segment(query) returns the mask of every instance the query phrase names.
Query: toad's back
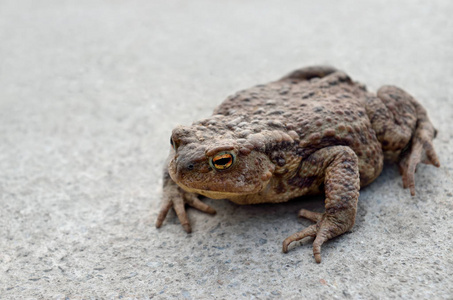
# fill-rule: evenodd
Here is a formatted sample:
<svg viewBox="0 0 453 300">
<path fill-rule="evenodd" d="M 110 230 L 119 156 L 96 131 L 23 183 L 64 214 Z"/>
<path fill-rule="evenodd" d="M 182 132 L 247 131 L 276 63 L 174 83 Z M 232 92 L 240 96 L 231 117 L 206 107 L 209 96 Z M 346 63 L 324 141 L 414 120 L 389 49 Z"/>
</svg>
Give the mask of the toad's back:
<svg viewBox="0 0 453 300">
<path fill-rule="evenodd" d="M 316 77 L 310 80 L 296 80 L 289 78 L 241 91 L 228 98 L 215 110 L 214 114 L 224 115 L 230 123 L 230 128 L 236 131 L 251 132 L 259 132 L 263 130 L 279 130 L 291 133 L 295 132 L 299 143 L 298 147 L 284 150 L 289 152 L 284 156 L 295 155 L 303 160 L 319 149 L 336 145 L 348 146 L 357 154 L 359 161 L 360 178 L 361 186 L 367 185 L 377 177 L 382 170 L 383 162 L 382 148 L 370 123 L 365 107 L 367 97 L 372 97 L 361 84 L 354 82 L 343 72 L 336 72 L 323 78 Z"/>
</svg>

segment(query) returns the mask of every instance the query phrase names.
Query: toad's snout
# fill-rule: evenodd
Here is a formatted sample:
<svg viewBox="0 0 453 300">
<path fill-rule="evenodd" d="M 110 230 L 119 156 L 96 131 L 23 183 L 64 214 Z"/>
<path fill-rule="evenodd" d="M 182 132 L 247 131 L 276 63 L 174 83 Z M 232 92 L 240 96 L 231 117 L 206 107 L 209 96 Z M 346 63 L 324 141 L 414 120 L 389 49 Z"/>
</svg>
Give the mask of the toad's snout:
<svg viewBox="0 0 453 300">
<path fill-rule="evenodd" d="M 195 163 L 191 161 L 178 161 L 177 159 L 176 163 L 177 167 L 176 171 L 179 172 L 190 171 L 194 170 L 195 166 Z"/>
</svg>

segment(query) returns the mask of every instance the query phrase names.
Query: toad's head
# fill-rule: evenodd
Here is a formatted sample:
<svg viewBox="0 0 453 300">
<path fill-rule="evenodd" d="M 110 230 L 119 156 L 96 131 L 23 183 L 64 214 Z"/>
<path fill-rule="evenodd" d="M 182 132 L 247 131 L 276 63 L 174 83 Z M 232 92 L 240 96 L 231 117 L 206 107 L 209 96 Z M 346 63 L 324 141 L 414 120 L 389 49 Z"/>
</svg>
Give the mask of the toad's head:
<svg viewBox="0 0 453 300">
<path fill-rule="evenodd" d="M 237 138 L 233 132 L 226 130 L 221 130 L 215 126 L 201 126 L 195 124 L 187 127 L 179 126 L 174 129 L 171 136 L 172 151 L 169 162 L 168 169 L 171 178 L 184 190 L 216 199 L 232 198 L 238 196 L 258 193 L 267 186 L 275 169 L 274 165 L 265 153 L 258 150 L 263 148 L 262 142 L 254 136 L 250 140 Z"/>
</svg>

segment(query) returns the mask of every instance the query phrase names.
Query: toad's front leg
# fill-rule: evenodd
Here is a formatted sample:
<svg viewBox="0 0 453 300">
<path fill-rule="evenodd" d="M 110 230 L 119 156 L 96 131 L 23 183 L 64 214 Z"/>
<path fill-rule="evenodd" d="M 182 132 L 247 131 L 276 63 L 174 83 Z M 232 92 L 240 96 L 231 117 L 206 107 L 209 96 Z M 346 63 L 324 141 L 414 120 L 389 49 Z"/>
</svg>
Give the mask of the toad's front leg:
<svg viewBox="0 0 453 300">
<path fill-rule="evenodd" d="M 156 227 L 160 228 L 167 215 L 169 210 L 173 207 L 176 213 L 181 224 L 186 232 L 189 233 L 191 232 L 191 228 L 190 224 L 185 208 L 185 203 L 201 211 L 211 214 L 215 214 L 217 212 L 215 210 L 206 204 L 199 200 L 197 194 L 187 192 L 180 188 L 171 178 L 167 170 L 164 171 L 163 186 L 163 196 L 161 209 L 158 216 L 156 223 Z"/>
<path fill-rule="evenodd" d="M 301 216 L 309 219 L 317 223 L 299 232 L 296 233 L 285 239 L 283 243 L 283 252 L 287 253 L 289 244 L 309 236 L 316 237 L 313 244 L 313 251 L 315 259 L 317 263 L 321 263 L 321 245 L 328 240 L 345 232 L 354 226 L 360 186 L 358 162 L 358 159 L 353 150 L 345 146 L 335 146 L 319 150 L 306 160 L 310 164 L 308 168 L 317 169 L 321 176 L 324 175 L 325 193 L 326 197 L 325 202 L 325 212 L 321 213 L 311 212 L 303 209 L 298 213 Z"/>
</svg>

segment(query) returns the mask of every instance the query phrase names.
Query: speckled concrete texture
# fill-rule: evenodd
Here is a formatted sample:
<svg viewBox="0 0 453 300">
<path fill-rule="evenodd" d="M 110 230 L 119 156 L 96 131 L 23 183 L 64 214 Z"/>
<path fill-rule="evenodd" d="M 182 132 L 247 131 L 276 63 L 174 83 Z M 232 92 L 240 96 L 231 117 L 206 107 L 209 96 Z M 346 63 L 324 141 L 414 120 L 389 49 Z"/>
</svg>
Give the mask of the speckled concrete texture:
<svg viewBox="0 0 453 300">
<path fill-rule="evenodd" d="M 42 1 L 2 0 L 0 7 L 0 299 L 301 299 L 383 299 L 390 298 L 453 299 L 453 42 L 452 1 L 247 1 L 87 1 Z M 311 224 L 296 217 L 299 208 L 322 211 L 323 197 L 314 197 L 273 205 L 240 206 L 224 200 L 205 200 L 219 212 L 213 217 L 189 208 L 193 234 L 185 234 L 172 212 L 159 231 L 154 226 L 161 198 L 161 170 L 169 150 L 169 138 L 172 127 L 208 116 L 216 105 L 230 94 L 253 85 L 274 80 L 297 68 L 315 64 L 330 64 L 345 71 L 375 92 L 383 84 L 398 85 L 411 93 L 425 106 L 439 133 L 435 143 L 442 167 L 420 166 L 416 175 L 416 197 L 403 188 L 396 166 L 386 166 L 379 179 L 361 192 L 357 222 L 352 231 L 329 242 L 323 247 L 323 261 L 318 266 L 313 259 L 310 240 L 295 244 L 287 255 L 281 252 L 283 238 Z"/>
</svg>

